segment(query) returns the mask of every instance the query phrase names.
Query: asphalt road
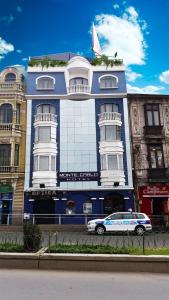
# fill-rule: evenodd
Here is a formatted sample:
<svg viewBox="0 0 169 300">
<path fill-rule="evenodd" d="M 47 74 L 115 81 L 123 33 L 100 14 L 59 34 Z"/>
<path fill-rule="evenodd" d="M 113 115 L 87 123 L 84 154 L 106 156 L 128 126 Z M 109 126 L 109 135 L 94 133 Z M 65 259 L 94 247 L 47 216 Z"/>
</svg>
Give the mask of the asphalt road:
<svg viewBox="0 0 169 300">
<path fill-rule="evenodd" d="M 104 235 L 100 236 L 93 234 L 88 234 L 85 232 L 60 232 L 56 233 L 43 232 L 42 237 L 42 246 L 46 247 L 50 244 L 56 244 L 54 243 L 65 244 L 85 244 L 96 245 L 101 244 L 110 245 L 116 247 L 126 247 L 130 246 L 137 247 L 143 247 L 143 237 L 133 235 L 133 234 L 128 235 L 126 234 L 121 235 L 109 234 Z M 169 233 L 155 233 L 145 234 L 145 247 L 151 247 L 155 248 L 164 247 L 169 247 Z M 0 243 L 14 243 L 23 244 L 23 234 L 20 232 L 0 232 Z"/>
<path fill-rule="evenodd" d="M 154 275 L 145 273 L 144 274 L 116 273 L 75 272 L 51 271 L 6 270 L 0 270 L 0 300 L 46 300 L 50 299 L 65 300 L 119 300 L 164 300 L 168 300 L 169 290 L 169 275 L 159 274 Z"/>
</svg>

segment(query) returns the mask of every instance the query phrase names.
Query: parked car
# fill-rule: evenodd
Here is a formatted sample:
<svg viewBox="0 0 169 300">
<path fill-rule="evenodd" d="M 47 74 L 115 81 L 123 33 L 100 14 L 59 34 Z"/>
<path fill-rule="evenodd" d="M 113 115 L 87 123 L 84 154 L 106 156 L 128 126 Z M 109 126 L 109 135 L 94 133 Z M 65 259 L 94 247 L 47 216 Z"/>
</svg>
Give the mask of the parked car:
<svg viewBox="0 0 169 300">
<path fill-rule="evenodd" d="M 143 213 L 133 212 L 118 212 L 110 215 L 103 219 L 95 219 L 88 222 L 87 226 L 88 232 L 94 232 L 100 235 L 104 234 L 106 232 L 116 232 L 127 231 L 134 232 L 138 235 L 143 235 L 145 231 L 151 231 L 152 229 L 151 221 L 147 215 Z"/>
</svg>

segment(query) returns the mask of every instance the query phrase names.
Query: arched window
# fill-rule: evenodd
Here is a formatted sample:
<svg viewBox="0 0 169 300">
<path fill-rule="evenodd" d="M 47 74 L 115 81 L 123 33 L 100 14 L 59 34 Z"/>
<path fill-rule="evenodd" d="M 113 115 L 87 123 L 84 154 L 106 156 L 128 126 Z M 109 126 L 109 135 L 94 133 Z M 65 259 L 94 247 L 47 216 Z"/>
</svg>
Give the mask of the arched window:
<svg viewBox="0 0 169 300">
<path fill-rule="evenodd" d="M 99 78 L 100 86 L 101 89 L 117 88 L 118 86 L 117 87 L 118 82 L 118 78 L 112 75 L 104 75 Z"/>
<path fill-rule="evenodd" d="M 55 79 L 53 77 L 49 76 L 42 76 L 36 79 L 36 85 L 38 90 L 49 90 L 54 89 L 55 81 Z"/>
<path fill-rule="evenodd" d="M 0 106 L 0 123 L 12 123 L 12 105 L 7 103 Z"/>
<path fill-rule="evenodd" d="M 16 75 L 13 73 L 8 73 L 5 77 L 5 81 L 8 82 L 12 82 L 16 81 Z"/>
</svg>

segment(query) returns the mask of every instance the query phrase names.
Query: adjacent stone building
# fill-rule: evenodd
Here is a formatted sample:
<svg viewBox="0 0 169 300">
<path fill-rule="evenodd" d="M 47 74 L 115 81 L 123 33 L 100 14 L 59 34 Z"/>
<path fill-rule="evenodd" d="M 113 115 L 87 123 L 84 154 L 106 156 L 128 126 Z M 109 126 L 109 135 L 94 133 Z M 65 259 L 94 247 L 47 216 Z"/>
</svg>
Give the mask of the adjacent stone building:
<svg viewBox="0 0 169 300">
<path fill-rule="evenodd" d="M 166 215 L 165 219 L 168 220 L 169 210 L 169 136 L 169 95 L 148 95 L 130 94 L 128 97 L 131 138 L 133 165 L 133 171 L 135 191 L 136 208 L 150 215 Z"/>
<path fill-rule="evenodd" d="M 26 115 L 25 86 L 25 82 L 24 69 L 20 66 L 14 66 L 12 67 L 8 67 L 1 71 L 0 76 L 0 224 L 17 224 L 22 222 L 23 205 L 24 185 L 25 161 L 25 148 L 26 126 Z"/>
</svg>

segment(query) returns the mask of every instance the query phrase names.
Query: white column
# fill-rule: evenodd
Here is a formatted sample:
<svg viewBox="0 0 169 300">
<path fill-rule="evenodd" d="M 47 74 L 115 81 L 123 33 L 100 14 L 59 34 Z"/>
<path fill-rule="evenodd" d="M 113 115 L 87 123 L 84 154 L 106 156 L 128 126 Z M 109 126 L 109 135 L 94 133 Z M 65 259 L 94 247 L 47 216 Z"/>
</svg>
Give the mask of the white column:
<svg viewBox="0 0 169 300">
<path fill-rule="evenodd" d="M 24 188 L 25 190 L 29 188 L 30 172 L 30 167 L 31 149 L 31 128 L 32 110 L 32 100 L 27 100 L 27 119 L 26 136 L 26 154 L 25 171 L 25 184 Z"/>
</svg>

